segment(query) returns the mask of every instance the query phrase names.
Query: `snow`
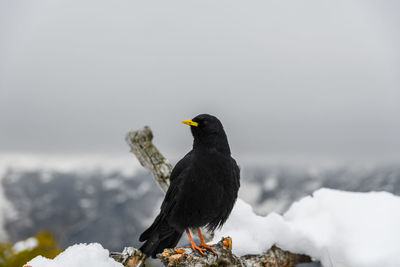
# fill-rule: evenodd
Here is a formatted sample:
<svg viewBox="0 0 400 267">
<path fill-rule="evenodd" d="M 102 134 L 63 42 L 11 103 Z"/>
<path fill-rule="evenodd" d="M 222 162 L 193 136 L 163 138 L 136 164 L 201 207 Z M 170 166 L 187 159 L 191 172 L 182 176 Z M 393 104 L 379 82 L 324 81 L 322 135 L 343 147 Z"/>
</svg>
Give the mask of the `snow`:
<svg viewBox="0 0 400 267">
<path fill-rule="evenodd" d="M 400 235 L 400 197 L 386 192 L 375 192 L 361 193 L 349 192 L 327 189 L 319 189 L 310 196 L 305 197 L 292 205 L 286 213 L 282 215 L 272 213 L 265 217 L 255 215 L 250 206 L 239 198 L 230 217 L 222 229 L 216 233 L 213 242 L 217 242 L 224 236 L 231 236 L 233 240 L 233 252 L 238 255 L 264 252 L 274 244 L 283 249 L 296 253 L 301 253 L 309 255 L 315 259 L 321 261 L 324 266 L 345 267 L 357 267 L 400 266 L 400 247 L 397 240 Z"/>
<path fill-rule="evenodd" d="M 64 172 L 88 172 L 99 171 L 106 174 L 114 172 L 120 172 L 126 176 L 133 176 L 137 171 L 142 169 L 139 162 L 135 158 L 133 155 L 127 152 L 125 155 L 101 154 L 58 154 L 54 153 L 45 154 L 13 153 L 0 153 L 0 178 L 4 176 L 11 168 L 14 174 L 19 171 L 36 171 L 40 170 L 44 173 L 43 180 L 46 181 L 50 178 L 51 171 Z"/>
<path fill-rule="evenodd" d="M 275 175 L 271 175 L 265 179 L 264 182 L 263 186 L 266 191 L 272 191 L 278 187 L 278 179 Z"/>
<path fill-rule="evenodd" d="M 69 247 L 52 260 L 41 256 L 39 256 L 31 260 L 23 266 L 42 267 L 79 267 L 83 266 L 88 267 L 123 267 L 123 265 L 117 262 L 113 259 L 109 257 L 109 251 L 103 248 L 100 244 L 96 243 L 89 244 L 77 244 Z"/>
<path fill-rule="evenodd" d="M 261 197 L 263 192 L 262 189 L 258 183 L 247 183 L 245 187 L 242 187 L 240 191 L 239 192 L 239 197 L 244 198 L 251 203 L 258 203 Z"/>
<path fill-rule="evenodd" d="M 28 239 L 16 242 L 13 246 L 12 249 L 15 253 L 18 253 L 24 250 L 31 250 L 37 246 L 38 245 L 38 241 L 36 238 L 32 237 L 28 238 Z"/>
</svg>

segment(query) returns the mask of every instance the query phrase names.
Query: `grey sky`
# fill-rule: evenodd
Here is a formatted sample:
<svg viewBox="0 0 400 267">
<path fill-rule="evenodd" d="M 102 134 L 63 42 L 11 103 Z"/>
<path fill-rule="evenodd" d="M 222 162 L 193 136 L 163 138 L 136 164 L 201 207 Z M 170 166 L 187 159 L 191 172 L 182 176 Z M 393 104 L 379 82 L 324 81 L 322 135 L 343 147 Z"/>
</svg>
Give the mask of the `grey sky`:
<svg viewBox="0 0 400 267">
<path fill-rule="evenodd" d="M 396 1 L 201 1 L 0 1 L 0 151 L 45 152 L 125 153 L 127 149 L 122 138 L 128 129 L 151 125 L 156 135 L 156 142 L 164 151 L 181 154 L 188 150 L 191 143 L 189 129 L 178 122 L 201 113 L 211 113 L 220 117 L 226 128 L 234 154 L 265 155 L 295 154 L 324 155 L 339 157 L 364 157 L 379 158 L 400 155 L 400 19 L 398 15 L 400 2 Z"/>
</svg>

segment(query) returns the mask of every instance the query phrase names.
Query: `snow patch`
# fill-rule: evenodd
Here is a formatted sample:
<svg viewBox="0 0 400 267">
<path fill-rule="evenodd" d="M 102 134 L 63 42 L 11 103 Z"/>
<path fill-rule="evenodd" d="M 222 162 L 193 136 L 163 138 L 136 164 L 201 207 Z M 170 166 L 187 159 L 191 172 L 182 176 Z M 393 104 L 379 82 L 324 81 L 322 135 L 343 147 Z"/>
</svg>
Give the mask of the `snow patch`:
<svg viewBox="0 0 400 267">
<path fill-rule="evenodd" d="M 104 181 L 103 182 L 103 188 L 106 190 L 115 190 L 123 187 L 124 186 L 122 181 L 117 179 L 108 179 Z"/>
<path fill-rule="evenodd" d="M 258 183 L 247 183 L 246 186 L 240 187 L 239 193 L 239 197 L 243 198 L 247 201 L 253 205 L 256 205 L 261 197 L 262 191 L 262 189 Z"/>
<path fill-rule="evenodd" d="M 266 178 L 263 185 L 265 190 L 268 191 L 272 191 L 277 188 L 278 184 L 278 179 L 275 175 L 271 175 L 267 177 Z"/>
<path fill-rule="evenodd" d="M 296 253 L 301 253 L 309 255 L 315 259 L 321 261 L 324 266 L 345 267 L 343 266 L 358 267 L 400 266 L 400 247 L 397 241 L 400 234 L 400 197 L 384 192 L 355 193 L 328 189 L 321 189 L 314 192 L 312 196 L 308 196 L 293 204 L 287 212 L 282 216 L 273 212 L 265 217 L 254 214 L 250 205 L 239 199 L 236 204 L 229 219 L 221 231 L 217 232 L 213 241 L 219 241 L 222 236 L 231 236 L 233 240 L 233 252 L 238 255 L 262 253 L 268 249 L 274 244 L 283 249 Z"/>
<path fill-rule="evenodd" d="M 15 253 L 18 253 L 24 250 L 31 250 L 37 246 L 38 245 L 38 241 L 36 238 L 32 237 L 30 238 L 28 238 L 28 239 L 16 242 L 13 246 L 12 249 Z"/>
<path fill-rule="evenodd" d="M 0 153 L 0 178 L 4 176 L 9 170 L 13 170 L 13 173 L 18 173 L 18 171 L 36 171 L 40 170 L 48 175 L 40 178 L 47 182 L 50 178 L 49 175 L 52 171 L 63 172 L 87 172 L 100 171 L 107 174 L 119 171 L 126 176 L 133 176 L 137 171 L 142 169 L 140 164 L 134 156 L 128 153 L 124 155 L 86 154 L 34 154 L 4 153 Z"/>
<path fill-rule="evenodd" d="M 23 266 L 42 267 L 79 267 L 83 266 L 88 267 L 123 267 L 123 265 L 117 262 L 113 259 L 109 257 L 109 251 L 103 248 L 100 244 L 96 243 L 92 243 L 90 244 L 77 244 L 69 247 L 52 260 L 41 256 L 36 257 L 28 262 Z"/>
</svg>

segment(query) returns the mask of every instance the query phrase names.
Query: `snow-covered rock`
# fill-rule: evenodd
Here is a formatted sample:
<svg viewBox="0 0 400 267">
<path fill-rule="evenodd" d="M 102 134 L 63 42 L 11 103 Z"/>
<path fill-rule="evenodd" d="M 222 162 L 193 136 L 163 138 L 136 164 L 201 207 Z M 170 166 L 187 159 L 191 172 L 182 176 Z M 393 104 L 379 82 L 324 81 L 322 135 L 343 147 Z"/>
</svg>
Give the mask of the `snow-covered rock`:
<svg viewBox="0 0 400 267">
<path fill-rule="evenodd" d="M 79 244 L 68 247 L 67 249 L 52 260 L 41 256 L 36 257 L 23 266 L 42 267 L 83 267 L 81 266 L 90 267 L 123 267 L 123 265 L 117 262 L 113 259 L 109 257 L 109 251 L 103 248 L 100 244 L 96 243 L 89 244 Z"/>
<path fill-rule="evenodd" d="M 314 192 L 312 196 L 308 196 L 293 204 L 287 212 L 282 216 L 273 212 L 265 217 L 254 214 L 250 205 L 239 199 L 236 204 L 229 219 L 222 229 L 216 233 L 214 241 L 218 241 L 223 236 L 231 236 L 233 240 L 233 252 L 238 255 L 253 253 L 261 253 L 269 248 L 274 244 L 283 249 L 296 253 L 301 253 L 309 255 L 315 259 L 321 261 L 324 266 L 345 267 L 357 267 L 400 266 L 400 247 L 397 240 L 400 235 L 400 197 L 384 192 L 355 193 L 328 189 L 321 189 Z"/>
</svg>

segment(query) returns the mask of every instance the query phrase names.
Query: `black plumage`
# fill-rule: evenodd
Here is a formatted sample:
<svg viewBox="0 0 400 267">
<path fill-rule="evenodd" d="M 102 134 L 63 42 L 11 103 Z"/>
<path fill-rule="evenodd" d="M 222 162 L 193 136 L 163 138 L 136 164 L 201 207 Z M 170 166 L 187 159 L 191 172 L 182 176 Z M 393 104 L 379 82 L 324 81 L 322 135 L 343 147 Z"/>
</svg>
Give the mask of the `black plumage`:
<svg viewBox="0 0 400 267">
<path fill-rule="evenodd" d="M 153 223 L 139 238 L 141 242 L 146 241 L 140 249 L 147 255 L 153 257 L 164 249 L 176 246 L 184 231 L 186 230 L 193 248 L 203 252 L 200 247 L 212 249 L 204 241 L 199 230 L 201 243 L 198 247 L 193 241 L 187 229 L 206 226 L 210 230 L 214 230 L 225 223 L 235 203 L 240 184 L 239 180 L 240 176 L 238 166 L 232 157 L 226 134 L 221 123 L 216 117 L 206 114 L 201 114 L 190 120 L 186 120 L 182 122 L 191 126 L 191 131 L 194 138 L 193 149 L 178 162 L 172 171 L 170 178 L 170 186 L 161 207 L 160 212 Z"/>
</svg>

